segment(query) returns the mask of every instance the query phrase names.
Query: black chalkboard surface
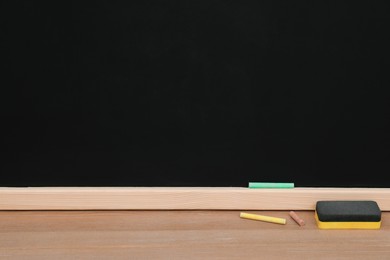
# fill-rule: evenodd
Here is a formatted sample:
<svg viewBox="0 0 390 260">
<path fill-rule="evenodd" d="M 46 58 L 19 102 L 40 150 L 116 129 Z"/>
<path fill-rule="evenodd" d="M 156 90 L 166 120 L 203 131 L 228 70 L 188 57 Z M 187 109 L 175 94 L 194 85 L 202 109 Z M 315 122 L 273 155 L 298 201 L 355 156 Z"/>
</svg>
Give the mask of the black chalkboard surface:
<svg viewBox="0 0 390 260">
<path fill-rule="evenodd" d="M 389 27 L 388 8 L 378 2 L 316 1 L 289 1 L 166 0 L 162 1 L 97 1 L 90 3 L 79 1 L 50 2 L 32 1 L 1 1 L 1 62 L 3 75 L 1 79 L 1 171 L 0 186 L 246 186 L 249 181 L 294 182 L 296 186 L 330 187 L 389 187 L 390 155 Z"/>
</svg>

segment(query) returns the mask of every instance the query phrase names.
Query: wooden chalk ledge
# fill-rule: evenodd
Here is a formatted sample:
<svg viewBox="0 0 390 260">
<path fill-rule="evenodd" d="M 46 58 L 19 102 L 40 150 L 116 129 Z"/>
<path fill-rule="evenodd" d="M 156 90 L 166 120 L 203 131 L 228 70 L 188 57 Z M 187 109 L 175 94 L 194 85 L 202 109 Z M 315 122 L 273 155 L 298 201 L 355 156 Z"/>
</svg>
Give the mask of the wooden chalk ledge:
<svg viewBox="0 0 390 260">
<path fill-rule="evenodd" d="M 20 188 L 5 188 L 0 188 L 0 210 L 314 210 L 316 202 L 320 200 L 375 200 L 382 211 L 390 211 L 390 188 L 305 188 L 283 189 L 255 189 L 228 187 L 42 187 Z"/>
</svg>

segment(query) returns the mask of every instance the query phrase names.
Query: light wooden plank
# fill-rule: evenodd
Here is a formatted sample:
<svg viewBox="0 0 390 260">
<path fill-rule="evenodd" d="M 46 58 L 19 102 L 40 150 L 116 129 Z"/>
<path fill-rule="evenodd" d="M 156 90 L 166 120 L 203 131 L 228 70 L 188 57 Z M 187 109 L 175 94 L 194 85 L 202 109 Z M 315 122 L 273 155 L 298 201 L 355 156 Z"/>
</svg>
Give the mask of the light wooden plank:
<svg viewBox="0 0 390 260">
<path fill-rule="evenodd" d="M 287 259 L 292 260 L 313 259 L 318 260 L 341 259 L 371 259 L 389 259 L 390 251 L 390 212 L 383 212 L 382 217 L 382 225 L 380 230 L 318 230 L 315 221 L 313 211 L 301 211 L 297 212 L 306 222 L 305 226 L 300 227 L 290 218 L 287 211 L 253 211 L 258 214 L 286 218 L 287 224 L 281 225 L 239 218 L 240 211 L 0 211 L 0 259 L 35 259 L 39 260 L 84 259 L 90 260 L 103 259 L 203 259 Z"/>
<path fill-rule="evenodd" d="M 210 209 L 217 210 L 313 210 L 317 200 L 376 200 L 383 211 L 390 211 L 390 188 L 305 188 L 283 189 L 253 189 L 233 187 L 33 187 L 29 188 L 0 188 L 0 210 L 206 210 Z"/>
</svg>

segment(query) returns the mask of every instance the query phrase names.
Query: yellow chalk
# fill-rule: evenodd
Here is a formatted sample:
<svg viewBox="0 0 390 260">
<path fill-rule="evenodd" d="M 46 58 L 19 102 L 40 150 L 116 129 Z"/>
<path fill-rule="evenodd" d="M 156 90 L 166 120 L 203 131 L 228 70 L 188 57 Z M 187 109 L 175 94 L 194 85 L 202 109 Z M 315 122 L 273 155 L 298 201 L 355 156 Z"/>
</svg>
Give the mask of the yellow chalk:
<svg viewBox="0 0 390 260">
<path fill-rule="evenodd" d="M 273 217 L 261 215 L 246 213 L 241 212 L 240 215 L 241 218 L 249 219 L 254 220 L 262 221 L 267 222 L 279 224 L 286 224 L 286 219 L 282 218 Z"/>
</svg>

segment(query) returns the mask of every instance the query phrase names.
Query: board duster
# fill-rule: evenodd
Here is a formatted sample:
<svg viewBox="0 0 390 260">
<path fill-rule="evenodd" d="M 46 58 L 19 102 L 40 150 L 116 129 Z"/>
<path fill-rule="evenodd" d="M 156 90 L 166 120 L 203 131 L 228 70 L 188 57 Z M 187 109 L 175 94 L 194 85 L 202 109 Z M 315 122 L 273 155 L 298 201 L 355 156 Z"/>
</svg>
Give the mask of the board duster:
<svg viewBox="0 0 390 260">
<path fill-rule="evenodd" d="M 321 229 L 379 229 L 381 225 L 381 211 L 376 202 L 367 200 L 368 201 L 320 201 L 316 202 L 315 217 L 317 225 Z"/>
</svg>

